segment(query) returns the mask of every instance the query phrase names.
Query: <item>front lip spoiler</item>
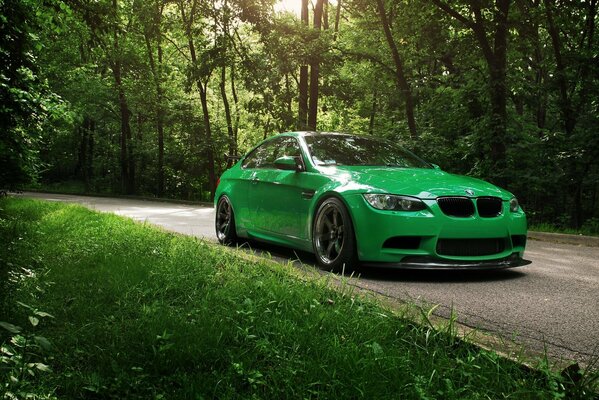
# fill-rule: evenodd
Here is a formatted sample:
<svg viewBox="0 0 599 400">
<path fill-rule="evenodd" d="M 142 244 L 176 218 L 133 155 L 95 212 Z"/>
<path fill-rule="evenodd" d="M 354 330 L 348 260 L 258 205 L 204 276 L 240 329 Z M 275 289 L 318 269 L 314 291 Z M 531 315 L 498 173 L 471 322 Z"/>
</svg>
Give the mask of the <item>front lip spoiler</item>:
<svg viewBox="0 0 599 400">
<path fill-rule="evenodd" d="M 395 263 L 388 263 L 382 262 L 372 263 L 366 262 L 361 265 L 372 267 L 381 267 L 405 269 L 447 270 L 491 270 L 511 268 L 523 266 L 531 264 L 531 261 L 514 256 L 496 260 L 480 261 L 468 261 L 448 260 L 425 256 L 420 257 L 407 257 L 406 261 Z"/>
</svg>

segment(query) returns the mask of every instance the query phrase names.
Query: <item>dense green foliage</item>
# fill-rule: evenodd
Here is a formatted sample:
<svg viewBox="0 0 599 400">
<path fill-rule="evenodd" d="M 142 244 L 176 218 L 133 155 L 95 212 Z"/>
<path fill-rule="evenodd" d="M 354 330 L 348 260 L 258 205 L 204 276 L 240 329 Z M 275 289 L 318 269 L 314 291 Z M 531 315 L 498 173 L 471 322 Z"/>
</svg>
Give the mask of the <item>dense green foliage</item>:
<svg viewBox="0 0 599 400">
<path fill-rule="evenodd" d="M 274 0 L 194 0 L 160 1 L 104 0 L 93 2 L 43 2 L 2 0 L 3 116 L 11 115 L 2 134 L 2 185 L 25 178 L 5 171 L 4 164 L 22 164 L 19 170 L 29 173 L 42 165 L 41 181 L 47 183 L 78 179 L 88 192 L 120 192 L 194 199 L 210 199 L 219 174 L 229 165 L 225 155 L 245 151 L 263 137 L 283 131 L 314 125 L 316 129 L 380 135 L 401 143 L 447 170 L 490 180 L 516 193 L 532 221 L 599 231 L 599 74 L 596 0 L 569 2 L 558 0 L 493 0 L 451 1 L 318 0 L 309 8 L 307 0 L 294 0 L 309 10 L 303 20 L 292 14 L 275 11 Z M 24 44 L 13 49 L 14 36 Z M 19 92 L 27 94 L 27 101 L 18 101 Z"/>
<path fill-rule="evenodd" d="M 237 251 L 169 233 L 110 214 L 101 214 L 78 206 L 11 198 L 0 201 L 0 322 L 0 332 L 1 356 L 0 391 L 24 398 L 27 392 L 51 398 L 257 398 L 441 398 L 445 399 L 484 398 L 591 398 L 592 373 L 585 375 L 578 385 L 567 385 L 567 380 L 550 372 L 535 372 L 461 341 L 447 331 L 438 331 L 427 325 L 418 326 L 355 294 L 350 287 L 333 290 L 324 278 L 300 280 L 294 267 L 252 260 Z"/>
</svg>

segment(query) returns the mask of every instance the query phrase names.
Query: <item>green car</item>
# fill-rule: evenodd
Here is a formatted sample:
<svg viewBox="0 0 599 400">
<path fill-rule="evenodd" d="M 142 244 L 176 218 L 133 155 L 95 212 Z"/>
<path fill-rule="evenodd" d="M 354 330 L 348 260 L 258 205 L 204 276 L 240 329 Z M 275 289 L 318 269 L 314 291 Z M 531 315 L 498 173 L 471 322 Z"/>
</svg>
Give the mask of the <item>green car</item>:
<svg viewBox="0 0 599 400">
<path fill-rule="evenodd" d="M 266 139 L 221 175 L 215 195 L 215 226 L 219 243 L 233 244 L 240 238 L 254 239 L 314 253 L 319 264 L 326 269 L 347 272 L 358 267 L 378 265 L 406 268 L 445 269 L 485 269 L 514 267 L 529 264 L 523 257 L 526 243 L 527 225 L 525 214 L 512 194 L 485 181 L 447 173 L 391 142 L 373 137 L 334 133 L 295 132 L 282 134 Z"/>
</svg>

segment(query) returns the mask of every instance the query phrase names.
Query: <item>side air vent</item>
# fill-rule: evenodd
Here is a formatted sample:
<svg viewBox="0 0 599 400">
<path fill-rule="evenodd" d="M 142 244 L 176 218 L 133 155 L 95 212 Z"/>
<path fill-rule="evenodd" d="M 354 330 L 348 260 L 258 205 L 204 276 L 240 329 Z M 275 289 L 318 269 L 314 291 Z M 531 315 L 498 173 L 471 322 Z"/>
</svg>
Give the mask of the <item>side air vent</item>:
<svg viewBox="0 0 599 400">
<path fill-rule="evenodd" d="M 495 197 L 479 197 L 477 200 L 477 207 L 479 216 L 485 218 L 490 218 L 495 217 L 501 214 L 502 208 L 502 202 L 501 198 Z"/>
<path fill-rule="evenodd" d="M 437 197 L 437 202 L 443 213 L 449 216 L 458 217 L 471 217 L 474 213 L 474 205 L 470 198 L 464 197 Z"/>
<path fill-rule="evenodd" d="M 511 238 L 513 247 L 524 247 L 526 244 L 526 235 L 512 235 Z"/>
<path fill-rule="evenodd" d="M 383 245 L 383 248 L 406 249 L 418 249 L 420 246 L 421 237 L 417 236 L 395 236 L 397 237 L 392 237 L 386 240 Z"/>
</svg>

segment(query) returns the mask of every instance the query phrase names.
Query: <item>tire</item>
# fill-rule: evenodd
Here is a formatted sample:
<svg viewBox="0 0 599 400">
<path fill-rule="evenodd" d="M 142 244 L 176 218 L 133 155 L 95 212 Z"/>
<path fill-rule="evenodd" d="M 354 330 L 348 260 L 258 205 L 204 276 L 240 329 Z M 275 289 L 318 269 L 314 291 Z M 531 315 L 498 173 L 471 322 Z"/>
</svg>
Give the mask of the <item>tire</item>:
<svg viewBox="0 0 599 400">
<path fill-rule="evenodd" d="M 215 224 L 216 235 L 219 243 L 226 245 L 233 245 L 237 243 L 237 238 L 234 215 L 230 200 L 225 194 L 219 200 L 216 207 Z"/>
<path fill-rule="evenodd" d="M 343 272 L 348 275 L 359 267 L 359 261 L 356 252 L 355 237 L 351 218 L 344 204 L 337 198 L 331 197 L 323 201 L 318 208 L 314 220 L 312 230 L 312 240 L 314 253 L 319 265 L 328 270 L 335 272 Z"/>
</svg>

